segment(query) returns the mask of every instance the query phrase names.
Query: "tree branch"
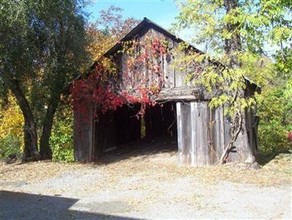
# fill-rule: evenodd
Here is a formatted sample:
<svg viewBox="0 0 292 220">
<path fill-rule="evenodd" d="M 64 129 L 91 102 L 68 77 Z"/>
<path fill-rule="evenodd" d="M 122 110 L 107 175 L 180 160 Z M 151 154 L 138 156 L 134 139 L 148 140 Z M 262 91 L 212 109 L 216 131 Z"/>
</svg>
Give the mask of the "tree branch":
<svg viewBox="0 0 292 220">
<path fill-rule="evenodd" d="M 230 129 L 231 129 L 231 139 L 225 149 L 220 159 L 220 163 L 223 164 L 225 163 L 228 156 L 231 151 L 231 150 L 234 146 L 233 145 L 237 138 L 242 128 L 242 125 L 243 117 L 240 111 L 241 110 L 237 110 L 234 116 L 233 120 L 234 124 L 233 125 Z"/>
</svg>

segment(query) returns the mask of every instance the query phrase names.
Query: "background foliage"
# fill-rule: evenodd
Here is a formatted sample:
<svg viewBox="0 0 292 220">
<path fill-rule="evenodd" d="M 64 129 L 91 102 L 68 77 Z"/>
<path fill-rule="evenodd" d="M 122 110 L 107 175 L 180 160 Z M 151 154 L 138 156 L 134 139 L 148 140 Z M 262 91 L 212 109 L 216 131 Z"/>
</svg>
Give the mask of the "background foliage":
<svg viewBox="0 0 292 220">
<path fill-rule="evenodd" d="M 63 50 L 62 43 L 64 36 L 54 36 L 54 29 L 50 30 L 51 26 L 48 28 L 43 28 L 43 24 L 39 24 L 34 23 L 40 35 L 37 39 L 30 35 L 31 39 L 40 40 L 40 44 L 45 42 L 47 34 L 49 35 L 48 49 L 56 45 L 51 43 L 56 41 L 61 44 L 56 46 L 52 53 L 48 53 L 42 61 L 40 54 L 34 53 L 40 62 L 36 63 L 40 67 L 33 74 L 32 78 L 27 77 L 23 82 L 23 88 L 33 111 L 35 122 L 38 128 L 37 132 L 40 137 L 42 132 L 41 127 L 44 121 L 45 115 L 49 104 L 50 94 L 46 91 L 52 91 L 60 85 L 51 79 L 48 71 L 52 71 L 57 81 L 60 74 L 58 68 L 63 68 L 66 61 L 62 61 L 63 63 L 58 64 L 60 58 L 65 56 L 57 56 L 57 62 L 54 56 L 59 50 Z M 90 55 L 88 62 L 83 62 L 83 67 L 82 72 L 88 69 L 91 63 L 97 59 L 136 25 L 138 21 L 132 18 L 123 18 L 121 14 L 122 9 L 113 6 L 108 9 L 101 11 L 99 17 L 95 22 L 87 24 L 86 29 L 86 34 L 90 44 L 86 48 Z M 21 117 L 21 111 L 14 100 L 7 99 L 7 94 L 8 90 L 0 76 L 0 89 L 1 101 L 0 118 L 2 126 L 0 128 L 1 135 L 0 140 L 1 153 L 0 157 L 4 158 L 13 153 L 20 153 L 23 145 L 23 118 L 21 124 L 19 121 Z M 56 112 L 53 123 L 52 131 L 52 135 L 49 142 L 52 149 L 52 156 L 54 161 L 73 161 L 73 113 L 68 98 L 62 97 Z M 24 3 L 22 0 L 19 8 L 15 8 L 15 16 L 28 9 L 21 10 Z M 49 24 L 50 19 L 54 19 L 52 15 L 48 16 L 45 12 L 41 15 L 47 19 Z M 7 0 L 5 3 L 9 9 L 13 9 L 13 4 Z M 50 58 L 47 66 L 43 63 L 47 58 Z M 18 22 L 25 22 L 25 19 L 19 19 Z M 8 26 L 12 29 L 17 32 L 17 28 Z M 67 42 L 74 46 L 71 40 L 65 42 Z M 18 25 L 18 27 L 27 27 L 24 25 Z M 21 39 L 27 39 L 25 34 Z M 45 71 L 44 66 L 50 67 Z M 70 70 L 64 74 L 71 74 Z M 56 35 L 60 33 L 57 28 Z M 72 69 L 76 67 L 73 63 Z M 7 13 L 4 7 L 3 12 Z M 69 1 L 64 1 L 65 5 Z M 31 45 L 35 41 L 30 41 Z M 69 80 L 71 82 L 75 76 Z M 9 40 L 8 36 L 4 39 Z M 52 57 L 47 56 L 52 54 Z M 31 1 L 33 5 L 36 4 Z M 20 55 L 16 53 L 15 56 Z"/>
<path fill-rule="evenodd" d="M 291 1 L 283 0 L 264 0 L 260 1 L 238 0 L 206 0 L 189 0 L 184 2 L 178 1 L 180 13 L 176 23 L 175 29 L 179 30 L 187 28 L 192 32 L 194 37 L 192 43 L 204 44 L 209 55 L 198 56 L 194 54 L 184 57 L 184 62 L 191 60 L 195 60 L 200 61 L 208 59 L 214 59 L 231 68 L 218 71 L 211 68 L 205 68 L 202 74 L 194 74 L 198 82 L 211 91 L 215 88 L 224 90 L 222 93 L 213 98 L 211 103 L 215 107 L 221 105 L 230 105 L 232 114 L 234 109 L 243 108 L 251 106 L 257 101 L 258 114 L 260 116 L 259 135 L 260 150 L 267 152 L 276 152 L 291 149 L 291 143 L 289 144 L 287 138 L 288 131 L 291 131 L 291 105 L 292 101 L 291 90 L 292 64 L 291 59 L 292 25 L 292 16 L 291 18 L 292 6 Z M 243 81 L 243 77 L 246 77 L 261 87 L 262 93 L 257 95 L 256 99 L 250 101 L 245 97 L 241 97 L 233 96 L 246 87 Z M 232 98 L 237 97 L 237 101 Z"/>
<path fill-rule="evenodd" d="M 262 88 L 263 92 L 257 97 L 258 101 L 258 113 L 260 117 L 259 131 L 259 135 L 260 149 L 266 152 L 274 152 L 292 150 L 292 143 L 288 141 L 287 136 L 288 132 L 292 130 L 292 48 L 287 47 L 282 50 L 277 52 L 275 59 L 274 68 L 275 78 Z"/>
<path fill-rule="evenodd" d="M 23 126 L 24 122 L 22 114 L 19 107 L 18 106 L 15 99 L 12 95 L 8 93 L 7 96 L 8 100 L 7 104 L 0 107 L 0 158 L 5 158 L 12 154 L 15 154 L 20 155 L 24 146 L 23 139 Z"/>
<path fill-rule="evenodd" d="M 53 155 L 52 160 L 55 161 L 73 162 L 74 160 L 73 138 L 73 114 L 72 109 L 69 103 L 66 104 L 68 105 L 61 105 L 57 112 L 52 130 L 52 135 L 50 140 L 50 144 L 52 147 Z"/>
<path fill-rule="evenodd" d="M 68 86 L 82 71 L 82 67 L 87 63 L 88 58 L 85 48 L 87 44 L 87 36 L 85 31 L 86 19 L 83 11 L 84 1 L 80 0 L 22 0 L 16 1 L 2 0 L 0 10 L 0 27 L 1 31 L 0 38 L 0 81 L 4 83 L 5 87 L 9 89 L 17 100 L 19 106 L 24 117 L 24 145 L 23 160 L 27 161 L 52 158 L 52 152 L 49 143 L 54 116 L 60 102 L 60 98 Z"/>
<path fill-rule="evenodd" d="M 228 15 L 224 14 L 222 7 L 223 1 L 207 1 L 193 0 L 182 6 L 178 24 L 179 28 L 194 28 L 195 43 L 206 43 L 206 47 L 212 55 L 223 63 L 229 62 L 228 58 L 222 55 L 225 40 L 230 39 L 233 33 L 223 28 L 227 24 L 240 24 L 240 28 L 235 31 L 242 36 L 242 45 L 244 49 L 237 56 L 242 65 L 238 75 L 246 75 L 263 88 L 262 93 L 257 95 L 258 113 L 260 117 L 259 132 L 260 150 L 267 152 L 285 151 L 292 148 L 287 139 L 287 133 L 292 130 L 292 49 L 290 44 L 292 39 L 291 17 L 287 16 L 291 11 L 291 1 L 284 0 L 238 1 L 240 7 Z M 48 104 L 49 95 L 45 91 L 54 90 L 57 85 L 53 80 L 57 72 L 53 70 L 53 75 L 49 76 L 48 72 L 55 69 L 56 59 L 55 54 L 49 59 L 47 72 L 42 70 L 44 60 L 40 59 L 37 65 L 36 71 L 29 71 L 32 65 L 26 57 L 33 58 L 42 55 L 45 60 L 49 54 L 38 54 L 34 52 L 37 48 L 33 47 L 30 53 L 25 53 L 20 46 L 20 51 L 9 46 L 13 63 L 25 63 L 18 68 L 27 72 L 14 72 L 22 80 L 24 93 L 29 94 L 28 98 L 34 111 L 36 123 L 40 126 L 45 113 L 44 102 Z M 87 26 L 87 37 L 92 40 L 87 49 L 93 61 L 98 58 L 136 25 L 138 21 L 132 18 L 124 19 L 121 15 L 121 8 L 112 7 L 107 10 L 101 11 L 97 21 Z M 0 157 L 6 157 L 10 154 L 20 154 L 23 148 L 23 127 L 24 119 L 15 99 L 10 95 L 0 76 L 0 93 L 1 97 L 0 118 Z M 73 120 L 72 111 L 67 103 L 62 100 L 57 110 L 54 120 L 50 142 L 53 153 L 53 161 L 73 161 Z M 17 40 L 34 38 L 31 32 L 24 30 L 27 24 L 23 25 L 24 19 L 19 19 L 17 25 L 8 27 L 8 36 L 18 36 Z M 1 12 L 6 13 L 7 8 L 12 12 L 5 19 L 15 19 L 15 14 L 20 18 L 27 16 L 23 11 L 11 7 L 10 1 L 4 0 L 5 6 Z M 219 76 L 211 71 L 209 75 L 205 77 L 205 83 L 212 87 L 213 82 L 224 81 L 231 75 Z M 44 29 L 39 23 L 35 27 L 40 35 L 38 41 L 44 45 L 52 45 L 50 41 L 55 41 L 53 34 L 47 43 L 40 40 L 49 33 L 49 29 Z M 280 49 L 272 56 L 264 50 L 267 43 L 272 51 L 276 51 L 275 47 Z M 191 58 L 199 61 L 205 58 L 188 56 L 184 62 L 189 62 Z M 21 44 L 31 46 L 35 41 L 28 40 Z M 50 22 L 50 13 L 41 15 Z M 19 1 L 19 7 L 24 10 L 23 1 Z M 21 39 L 17 33 L 26 33 Z M 227 100 L 222 99 L 217 100 L 220 104 Z M 33 78 L 27 77 L 32 73 Z M 76 68 L 70 65 L 69 69 Z M 1 54 L 5 59 L 6 54 Z M 19 58 L 19 54 L 25 55 Z M 31 1 L 33 5 L 38 4 Z M 60 32 L 56 31 L 56 36 Z"/>
</svg>

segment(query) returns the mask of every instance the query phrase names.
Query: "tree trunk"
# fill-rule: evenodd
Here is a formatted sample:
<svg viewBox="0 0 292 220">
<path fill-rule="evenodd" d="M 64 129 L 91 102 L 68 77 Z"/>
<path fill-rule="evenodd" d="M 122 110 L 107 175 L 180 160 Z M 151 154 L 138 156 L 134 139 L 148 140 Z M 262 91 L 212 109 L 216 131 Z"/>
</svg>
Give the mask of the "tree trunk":
<svg viewBox="0 0 292 220">
<path fill-rule="evenodd" d="M 229 147 L 235 146 L 237 151 L 239 155 L 239 160 L 242 162 L 248 162 L 252 163 L 255 162 L 254 151 L 251 146 L 251 142 L 249 139 L 246 117 L 247 118 L 246 109 L 242 109 L 238 114 L 242 116 L 242 121 L 240 125 L 239 130 L 237 128 L 236 140 L 235 138 Z M 227 23 L 226 28 L 228 32 L 232 34 L 231 38 L 225 40 L 225 51 L 229 59 L 229 68 L 233 69 L 240 68 L 241 64 L 238 59 L 238 55 L 237 53 L 241 51 L 241 39 L 239 31 L 239 23 Z M 224 5 L 226 12 L 226 14 L 231 13 L 238 7 L 238 0 L 224 0 Z M 234 91 L 238 95 L 233 95 L 234 97 L 239 98 L 244 98 L 245 95 L 243 89 L 239 91 Z M 223 162 L 223 160 L 226 155 L 222 155 L 221 162 Z M 234 13 L 233 16 L 237 16 Z M 233 136 L 236 134 L 230 134 Z M 233 124 L 235 123 L 233 120 Z"/>
<path fill-rule="evenodd" d="M 52 101 L 49 104 L 43 124 L 42 135 L 40 141 L 40 153 L 42 157 L 42 159 L 52 159 L 52 151 L 49 142 L 51 135 L 51 131 L 52 129 L 54 116 L 58 105 L 59 99 Z"/>
<path fill-rule="evenodd" d="M 9 80 L 9 87 L 12 92 L 16 98 L 19 104 L 21 110 L 23 114 L 25 123 L 24 126 L 24 153 L 23 157 L 24 161 L 31 160 L 38 160 L 40 159 L 40 155 L 37 149 L 37 130 L 32 111 L 26 98 L 19 84 L 19 81 L 15 80 Z"/>
<path fill-rule="evenodd" d="M 232 33 L 232 35 L 230 39 L 225 39 L 225 51 L 228 56 L 229 56 L 230 60 L 229 66 L 232 68 L 236 67 L 235 68 L 240 66 L 237 57 L 235 53 L 241 50 L 241 39 L 240 34 L 239 34 L 237 29 L 239 24 L 227 23 L 226 26 L 227 31 L 230 33 Z M 232 10 L 236 9 L 238 6 L 238 0 L 224 0 L 224 5 L 226 12 L 226 14 L 233 13 Z"/>
<path fill-rule="evenodd" d="M 234 144 L 236 147 L 236 151 L 238 152 L 240 159 L 239 157 L 240 162 L 250 163 L 254 163 L 255 162 L 255 158 L 254 153 L 255 155 L 255 149 L 252 148 L 251 140 L 248 138 L 250 138 L 248 134 L 248 127 L 246 117 L 247 117 L 245 111 L 242 111 L 243 116 L 241 129 L 236 140 Z"/>
<path fill-rule="evenodd" d="M 65 71 L 61 68 L 59 68 L 57 72 L 59 73 L 52 83 L 52 87 L 50 92 L 51 96 L 49 100 L 48 106 L 45 117 L 43 122 L 42 133 L 40 140 L 40 153 L 42 157 L 42 159 L 52 159 L 52 152 L 50 144 L 51 131 L 52 131 L 54 116 L 60 101 L 60 97 L 63 91 L 64 86 L 65 82 L 65 78 L 64 74 L 61 73 Z M 65 62 L 61 60 L 60 63 Z M 59 59 L 63 59 L 63 57 L 59 58 Z"/>
<path fill-rule="evenodd" d="M 34 161 L 42 159 L 40 157 L 39 151 L 38 153 L 37 149 L 37 135 L 36 128 L 33 122 L 32 124 L 31 121 L 25 120 L 24 131 L 24 145 L 25 143 L 23 159 L 24 161 L 28 161 L 32 160 Z"/>
</svg>

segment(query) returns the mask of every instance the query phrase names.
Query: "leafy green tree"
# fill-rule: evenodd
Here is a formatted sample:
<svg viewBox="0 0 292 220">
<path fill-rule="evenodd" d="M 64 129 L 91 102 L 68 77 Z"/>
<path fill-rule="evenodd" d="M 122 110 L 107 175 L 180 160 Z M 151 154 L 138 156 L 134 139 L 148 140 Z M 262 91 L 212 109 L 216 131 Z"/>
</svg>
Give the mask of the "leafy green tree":
<svg viewBox="0 0 292 220">
<path fill-rule="evenodd" d="M 87 43 L 85 29 L 85 18 L 82 11 L 83 1 L 75 0 L 59 0 L 55 1 L 45 0 L 22 0 L 16 1 L 2 0 L 0 7 L 0 77 L 7 88 L 9 88 L 17 100 L 24 117 L 24 158 L 43 159 L 51 159 L 52 153 L 49 143 L 54 115 L 59 104 L 61 95 L 72 80 L 82 71 L 80 66 L 85 63 L 86 56 L 85 47 Z M 38 127 L 40 131 L 40 139 L 38 139 Z M 40 144 L 40 152 L 38 152 L 38 141 Z"/>
<path fill-rule="evenodd" d="M 196 82 L 208 89 L 209 92 L 217 91 L 216 95 L 212 98 L 210 105 L 213 107 L 224 106 L 228 114 L 232 117 L 231 124 L 232 137 L 225 151 L 221 157 L 221 163 L 227 155 L 228 149 L 232 148 L 234 144 L 243 161 L 253 162 L 255 151 L 251 148 L 248 138 L 246 128 L 246 123 L 243 116 L 248 109 L 254 108 L 256 101 L 253 96 L 251 97 L 245 95 L 246 82 L 247 78 L 261 87 L 268 84 L 275 75 L 273 67 L 273 61 L 268 58 L 266 48 L 274 49 L 276 47 L 280 48 L 291 40 L 292 34 L 291 23 L 291 5 L 290 1 L 282 0 L 258 0 L 254 1 L 246 0 L 189 0 L 179 4 L 180 13 L 176 23 L 176 28 L 180 30 L 186 28 L 193 30 L 195 43 L 208 42 L 208 48 L 212 54 L 212 58 L 205 54 L 200 55 L 193 53 L 185 57 L 183 61 L 187 61 L 192 60 L 206 63 L 214 58 L 219 61 L 223 65 L 206 65 L 201 74 L 193 73 L 193 77 L 197 78 Z"/>
<path fill-rule="evenodd" d="M 261 149 L 265 152 L 271 153 L 272 152 L 286 151 L 292 148 L 291 141 L 289 144 L 287 137 L 288 132 L 292 130 L 292 59 L 292 48 L 286 47 L 282 50 L 278 51 L 275 57 L 275 64 L 274 64 L 276 76 L 275 75 L 274 80 L 264 87 L 262 94 L 257 97 L 259 103 L 258 108 L 258 113 L 261 119 L 259 129 L 259 141 L 261 145 Z"/>
</svg>

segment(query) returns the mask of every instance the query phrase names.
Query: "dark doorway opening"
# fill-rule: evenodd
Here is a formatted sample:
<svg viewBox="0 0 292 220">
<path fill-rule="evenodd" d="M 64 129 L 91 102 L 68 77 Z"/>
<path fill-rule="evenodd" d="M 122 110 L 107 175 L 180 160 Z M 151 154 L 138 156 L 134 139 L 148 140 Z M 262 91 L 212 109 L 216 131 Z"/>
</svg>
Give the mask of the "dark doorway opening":
<svg viewBox="0 0 292 220">
<path fill-rule="evenodd" d="M 106 152 L 114 152 L 118 153 L 123 152 L 128 152 L 132 150 L 137 150 L 137 148 L 142 148 L 146 146 L 148 148 L 161 148 L 159 149 L 152 149 L 151 152 L 154 150 L 172 150 L 177 150 L 177 136 L 176 113 L 176 107 L 175 102 L 168 102 L 164 103 L 159 103 L 154 106 L 148 107 L 145 109 L 145 113 L 143 117 L 138 117 L 138 114 L 141 108 L 140 104 L 130 105 L 125 105 L 112 112 L 101 115 L 98 118 L 94 123 L 93 148 L 93 153 L 95 161 L 99 161 Z M 164 144 L 156 144 L 160 142 Z"/>
</svg>

